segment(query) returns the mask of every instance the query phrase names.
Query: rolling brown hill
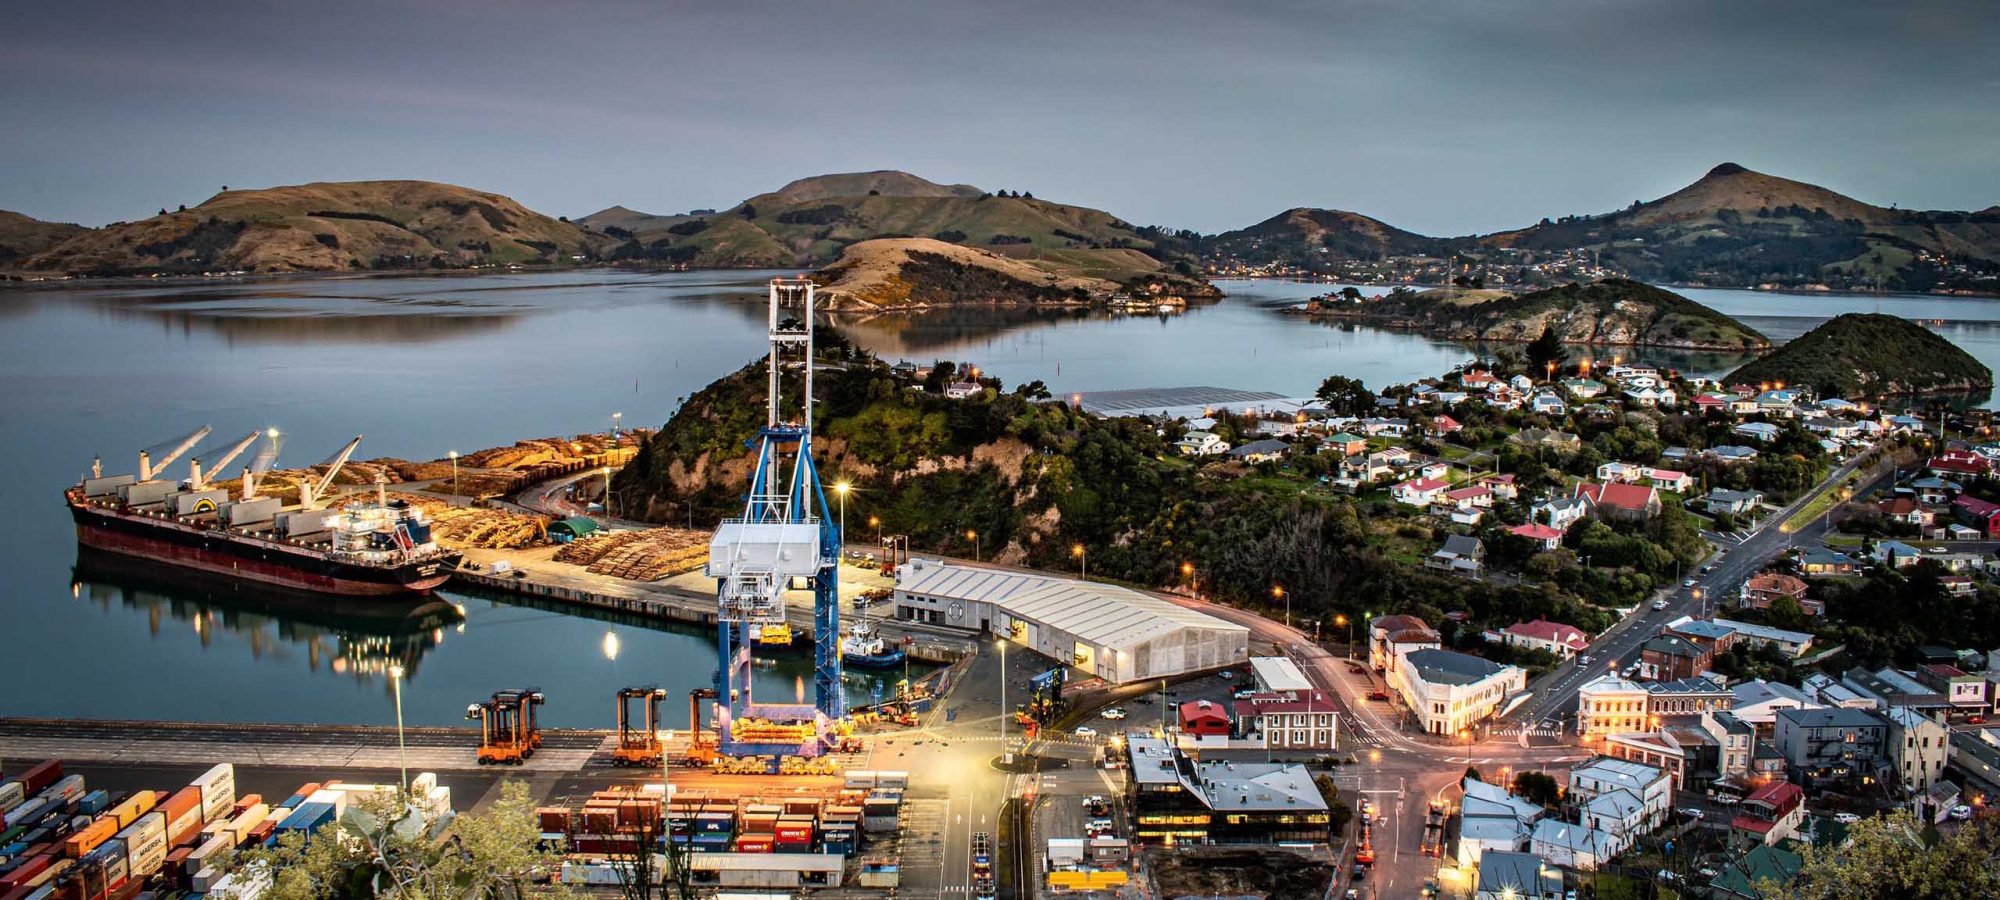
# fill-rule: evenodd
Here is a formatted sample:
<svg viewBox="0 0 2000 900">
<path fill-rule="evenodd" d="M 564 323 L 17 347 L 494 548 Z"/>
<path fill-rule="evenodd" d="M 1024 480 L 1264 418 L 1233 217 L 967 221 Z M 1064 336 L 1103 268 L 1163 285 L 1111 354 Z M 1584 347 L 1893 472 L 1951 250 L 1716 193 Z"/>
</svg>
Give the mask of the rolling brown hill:
<svg viewBox="0 0 2000 900">
<path fill-rule="evenodd" d="M 1450 242 L 1398 229 L 1371 217 L 1350 211 L 1302 207 L 1288 210 L 1250 227 L 1217 235 L 1208 246 L 1234 257 L 1307 263 L 1330 256 L 1342 259 L 1376 260 L 1392 256 L 1425 256 L 1445 253 Z"/>
<path fill-rule="evenodd" d="M 838 261 L 813 276 L 823 287 L 832 308 L 849 310 L 906 309 L 975 304 L 1012 305 L 1056 305 L 1081 304 L 1110 295 L 1120 287 L 1116 282 L 1100 278 L 1057 274 L 1022 261 L 1000 256 L 985 250 L 924 238 L 892 238 L 864 241 L 847 247 Z"/>
<path fill-rule="evenodd" d="M 0 268 L 18 258 L 35 254 L 87 230 L 80 225 L 42 221 L 16 212 L 0 210 Z"/>
<path fill-rule="evenodd" d="M 537 213 L 504 196 L 446 184 L 418 181 L 364 181 L 225 191 L 190 209 L 86 231 L 15 262 L 19 269 L 87 275 L 188 274 L 214 271 L 285 272 L 427 267 L 448 268 L 497 264 L 549 264 L 596 258 L 606 241 L 566 222 Z"/>
<path fill-rule="evenodd" d="M 616 207 L 578 219 L 578 224 L 623 242 L 611 253 L 614 259 L 644 260 L 707 267 L 783 267 L 831 265 L 849 245 L 881 238 L 925 238 L 986 250 L 1062 274 L 1086 274 L 1120 280 L 1158 270 L 1160 248 L 1139 229 L 1106 212 L 1019 195 L 988 192 L 967 184 L 944 185 L 904 172 L 889 170 L 804 177 L 726 210 L 705 214 L 651 215 Z"/>
</svg>

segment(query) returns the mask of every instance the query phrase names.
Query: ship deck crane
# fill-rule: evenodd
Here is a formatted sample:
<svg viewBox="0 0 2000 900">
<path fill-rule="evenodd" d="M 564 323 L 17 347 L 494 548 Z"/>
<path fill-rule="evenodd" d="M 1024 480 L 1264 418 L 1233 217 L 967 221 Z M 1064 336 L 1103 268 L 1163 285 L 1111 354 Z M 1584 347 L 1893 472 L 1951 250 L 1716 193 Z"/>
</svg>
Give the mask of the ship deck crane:
<svg viewBox="0 0 2000 900">
<path fill-rule="evenodd" d="M 333 484 L 335 478 L 355 451 L 362 439 L 360 434 L 322 464 L 328 468 L 315 484 L 309 474 L 300 480 L 300 501 L 302 509 L 317 509 L 319 504 Z"/>
<path fill-rule="evenodd" d="M 274 427 L 266 430 L 267 443 L 244 469 L 241 485 L 241 499 L 247 502 L 256 496 L 257 477 L 272 468 L 281 450 L 283 434 Z"/>
<path fill-rule="evenodd" d="M 210 434 L 213 428 L 205 424 L 177 442 L 172 442 L 167 452 L 155 464 L 152 460 L 150 451 L 157 448 L 142 449 L 139 453 L 138 468 L 138 480 L 142 482 L 151 480 Z"/>
<path fill-rule="evenodd" d="M 200 456 L 190 457 L 190 472 L 189 489 L 193 491 L 205 490 L 213 473 L 224 469 L 246 450 L 263 432 L 253 431 L 235 444 L 226 449 L 205 470 L 203 460 Z"/>
</svg>

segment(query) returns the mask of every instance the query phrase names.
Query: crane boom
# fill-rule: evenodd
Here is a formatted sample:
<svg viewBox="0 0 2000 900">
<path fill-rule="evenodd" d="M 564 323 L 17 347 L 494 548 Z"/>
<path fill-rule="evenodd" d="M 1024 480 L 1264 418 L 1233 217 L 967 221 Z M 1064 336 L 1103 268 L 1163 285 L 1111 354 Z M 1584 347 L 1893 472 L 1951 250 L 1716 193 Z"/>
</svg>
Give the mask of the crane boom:
<svg viewBox="0 0 2000 900">
<path fill-rule="evenodd" d="M 362 439 L 362 435 L 358 435 L 327 461 L 327 469 L 316 484 L 308 482 L 301 482 L 301 506 L 306 509 L 316 509 L 319 501 L 331 487 L 335 478 L 357 448 Z"/>
<path fill-rule="evenodd" d="M 205 489 L 209 478 L 214 472 L 223 470 L 247 449 L 262 432 L 254 431 L 226 450 L 204 471 L 204 463 L 200 457 L 192 457 L 190 463 L 191 472 L 189 489 L 197 491 Z"/>
<path fill-rule="evenodd" d="M 165 469 L 207 436 L 212 430 L 211 426 L 204 425 L 183 439 L 174 444 L 170 451 L 165 454 L 157 464 L 152 463 L 148 450 L 141 450 L 139 456 L 139 481 L 148 481 Z"/>
</svg>

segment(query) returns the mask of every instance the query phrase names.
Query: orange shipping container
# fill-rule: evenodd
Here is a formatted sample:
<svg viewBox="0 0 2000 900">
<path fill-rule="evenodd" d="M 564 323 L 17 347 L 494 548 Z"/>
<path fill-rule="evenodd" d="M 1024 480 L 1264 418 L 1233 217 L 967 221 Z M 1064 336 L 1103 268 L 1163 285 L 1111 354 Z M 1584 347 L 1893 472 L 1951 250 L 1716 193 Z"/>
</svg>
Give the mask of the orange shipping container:
<svg viewBox="0 0 2000 900">
<path fill-rule="evenodd" d="M 167 820 L 167 843 L 169 847 L 178 846 L 198 834 L 203 824 L 202 815 L 202 796 L 199 788 L 188 787 L 174 793 L 163 803 L 161 809 Z"/>
<path fill-rule="evenodd" d="M 72 859 L 79 858 L 115 835 L 119 829 L 118 821 L 109 814 L 98 818 L 63 842 L 63 854 Z"/>
</svg>

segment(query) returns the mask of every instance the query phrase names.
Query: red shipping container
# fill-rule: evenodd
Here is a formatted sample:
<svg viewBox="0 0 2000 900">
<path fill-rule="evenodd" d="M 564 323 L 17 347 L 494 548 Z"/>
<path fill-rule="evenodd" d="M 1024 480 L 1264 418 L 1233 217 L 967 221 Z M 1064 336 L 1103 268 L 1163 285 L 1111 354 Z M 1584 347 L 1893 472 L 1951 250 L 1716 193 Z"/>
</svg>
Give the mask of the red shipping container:
<svg viewBox="0 0 2000 900">
<path fill-rule="evenodd" d="M 234 812 L 239 814 L 258 804 L 264 802 L 260 794 L 249 794 L 243 796 L 238 799 L 234 807 Z"/>
<path fill-rule="evenodd" d="M 197 835 L 203 825 L 200 788 L 186 787 L 169 796 L 160 808 L 167 820 L 167 841 L 169 847 L 177 846 Z"/>
<path fill-rule="evenodd" d="M 249 837 L 249 841 L 261 842 L 269 838 L 275 829 L 277 822 L 275 817 L 266 819 L 251 830 Z"/>
<path fill-rule="evenodd" d="M 22 783 L 25 796 L 31 798 L 62 777 L 62 768 L 60 760 L 50 759 L 22 771 L 16 778 Z"/>
<path fill-rule="evenodd" d="M 48 868 L 58 857 L 52 853 L 43 853 L 38 855 L 30 855 L 24 854 L 23 861 L 5 875 L 0 875 L 0 892 L 10 892 L 25 885 L 30 880 Z"/>
<path fill-rule="evenodd" d="M 555 807 L 543 807 L 536 810 L 540 831 L 547 833 L 567 833 L 570 828 L 570 812 L 567 808 Z"/>
</svg>

